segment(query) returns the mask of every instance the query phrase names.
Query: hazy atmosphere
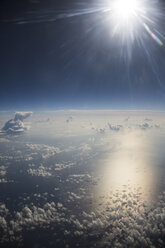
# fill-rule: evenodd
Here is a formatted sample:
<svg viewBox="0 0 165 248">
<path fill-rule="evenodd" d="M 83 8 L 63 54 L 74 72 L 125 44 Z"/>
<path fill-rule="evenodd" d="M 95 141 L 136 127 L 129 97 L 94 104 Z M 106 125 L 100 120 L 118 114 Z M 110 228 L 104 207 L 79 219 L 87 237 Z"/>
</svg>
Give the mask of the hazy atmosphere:
<svg viewBox="0 0 165 248">
<path fill-rule="evenodd" d="M 73 0 L 69 1 L 41 0 L 2 0 L 0 4 L 1 48 L 0 65 L 0 248 L 72 248 L 77 247 L 86 248 L 90 247 L 105 248 L 165 248 L 165 78 L 165 0 Z"/>
</svg>

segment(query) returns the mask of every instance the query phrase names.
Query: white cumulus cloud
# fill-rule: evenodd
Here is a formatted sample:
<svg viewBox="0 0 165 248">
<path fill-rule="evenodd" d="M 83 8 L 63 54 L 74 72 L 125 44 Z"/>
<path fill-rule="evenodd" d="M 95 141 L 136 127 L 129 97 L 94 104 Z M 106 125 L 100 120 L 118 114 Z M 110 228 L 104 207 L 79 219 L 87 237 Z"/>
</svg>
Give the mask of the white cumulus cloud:
<svg viewBox="0 0 165 248">
<path fill-rule="evenodd" d="M 9 134 L 17 134 L 22 133 L 27 130 L 27 128 L 24 123 L 23 121 L 27 118 L 32 115 L 32 112 L 16 112 L 15 115 L 14 119 L 9 119 L 11 120 L 7 121 L 2 129 L 2 131 L 3 131 Z"/>
</svg>

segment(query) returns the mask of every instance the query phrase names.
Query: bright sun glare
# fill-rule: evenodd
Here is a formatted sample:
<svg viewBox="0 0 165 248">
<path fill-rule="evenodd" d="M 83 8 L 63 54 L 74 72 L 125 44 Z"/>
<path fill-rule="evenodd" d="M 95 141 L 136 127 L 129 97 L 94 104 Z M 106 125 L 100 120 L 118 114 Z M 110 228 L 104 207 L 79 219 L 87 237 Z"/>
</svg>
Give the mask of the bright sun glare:
<svg viewBox="0 0 165 248">
<path fill-rule="evenodd" d="M 122 46 L 126 40 L 128 45 L 127 52 L 129 56 L 131 55 L 130 42 L 128 44 L 128 40 L 132 42 L 137 39 L 144 49 L 146 53 L 147 49 L 147 46 L 145 42 L 146 38 L 143 35 L 145 30 L 148 34 L 158 45 L 163 46 L 163 42 L 160 38 L 165 39 L 161 29 L 157 24 L 156 19 L 152 19 L 155 15 L 159 20 L 160 15 L 160 11 L 156 4 L 158 2 L 155 0 L 117 0 L 111 1 L 107 0 L 109 1 L 109 8 L 106 9 L 109 11 L 110 15 L 111 22 L 113 26 L 112 31 L 112 36 L 115 36 L 117 34 L 122 34 Z"/>
<path fill-rule="evenodd" d="M 123 18 L 125 20 L 129 20 L 133 18 L 135 15 L 136 17 L 136 13 L 138 10 L 138 4 L 137 0 L 117 0 L 119 1 L 115 1 L 114 6 L 114 11 L 116 16 L 121 19 L 122 22 Z"/>
</svg>

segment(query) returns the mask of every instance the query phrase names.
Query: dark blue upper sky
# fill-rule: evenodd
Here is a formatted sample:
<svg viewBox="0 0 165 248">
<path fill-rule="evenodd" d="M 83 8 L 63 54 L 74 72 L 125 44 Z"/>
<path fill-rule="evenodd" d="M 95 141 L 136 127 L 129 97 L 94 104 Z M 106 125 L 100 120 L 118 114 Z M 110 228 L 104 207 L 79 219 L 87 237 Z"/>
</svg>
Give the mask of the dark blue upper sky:
<svg viewBox="0 0 165 248">
<path fill-rule="evenodd" d="M 0 103 L 1 109 L 45 109 L 68 108 L 159 108 L 164 109 L 165 103 L 165 47 L 158 44 L 149 33 L 143 28 L 138 28 L 134 32 L 135 40 L 131 41 L 128 37 L 124 42 L 121 34 L 112 37 L 113 26 L 108 13 L 99 11 L 101 1 L 55 1 L 51 0 L 45 1 L 29 1 L 1 1 L 1 37 L 0 41 L 1 45 L 0 68 Z M 165 24 L 164 2 L 156 2 L 161 13 L 157 14 L 156 10 L 152 12 L 154 19 L 155 25 L 150 27 L 152 31 L 157 32 L 157 36 L 165 43 L 163 36 L 165 32 L 163 25 Z M 85 10 L 93 10 L 96 9 L 94 13 L 78 15 Z"/>
</svg>

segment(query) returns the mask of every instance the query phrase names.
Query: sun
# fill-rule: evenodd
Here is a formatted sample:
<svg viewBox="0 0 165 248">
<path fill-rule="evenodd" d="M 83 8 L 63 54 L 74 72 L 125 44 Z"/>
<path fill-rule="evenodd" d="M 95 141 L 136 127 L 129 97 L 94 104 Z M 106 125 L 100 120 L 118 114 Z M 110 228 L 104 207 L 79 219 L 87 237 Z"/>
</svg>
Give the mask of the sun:
<svg viewBox="0 0 165 248">
<path fill-rule="evenodd" d="M 138 3 L 138 1 L 136 0 L 119 0 L 115 1 L 113 8 L 114 16 L 115 14 L 116 18 L 122 21 L 128 20 L 126 21 L 128 21 L 134 18 L 137 14 L 139 8 Z"/>
<path fill-rule="evenodd" d="M 111 22 L 112 26 L 112 38 L 117 34 L 121 35 L 122 46 L 127 43 L 128 47 L 127 51 L 130 51 L 130 45 L 136 40 L 138 40 L 138 43 L 143 47 L 146 52 L 146 46 L 145 41 L 147 36 L 144 37 L 144 33 L 148 33 L 148 34 L 159 46 L 163 46 L 164 44 L 160 38 L 165 39 L 164 35 L 164 31 L 158 26 L 158 21 L 162 16 L 160 10 L 157 5 L 157 0 L 111 0 L 113 1 L 107 0 L 109 2 L 109 6 L 106 11 L 110 14 L 109 18 Z"/>
</svg>

